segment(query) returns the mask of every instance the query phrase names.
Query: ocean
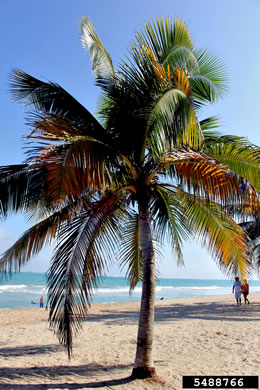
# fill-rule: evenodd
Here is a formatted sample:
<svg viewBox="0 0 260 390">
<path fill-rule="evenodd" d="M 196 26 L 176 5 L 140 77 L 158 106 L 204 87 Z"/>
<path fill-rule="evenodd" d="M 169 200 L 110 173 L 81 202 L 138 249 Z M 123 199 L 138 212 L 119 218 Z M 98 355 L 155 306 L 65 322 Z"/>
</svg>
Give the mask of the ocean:
<svg viewBox="0 0 260 390">
<path fill-rule="evenodd" d="M 45 274 L 40 273 L 20 272 L 22 273 L 13 274 L 11 279 L 5 280 L 0 280 L 0 309 L 30 308 L 39 306 L 40 297 L 43 295 L 46 303 L 47 296 Z M 158 300 L 164 296 L 164 299 L 187 298 L 220 295 L 231 294 L 233 282 L 232 280 L 180 279 L 165 279 L 161 278 L 156 285 L 156 299 Z M 92 300 L 92 303 L 104 303 L 134 301 L 139 301 L 141 296 L 141 285 L 138 285 L 132 294 L 129 296 L 129 288 L 127 279 L 120 277 L 104 277 L 100 286 Z M 260 281 L 249 281 L 250 288 L 250 292 L 260 292 Z"/>
</svg>

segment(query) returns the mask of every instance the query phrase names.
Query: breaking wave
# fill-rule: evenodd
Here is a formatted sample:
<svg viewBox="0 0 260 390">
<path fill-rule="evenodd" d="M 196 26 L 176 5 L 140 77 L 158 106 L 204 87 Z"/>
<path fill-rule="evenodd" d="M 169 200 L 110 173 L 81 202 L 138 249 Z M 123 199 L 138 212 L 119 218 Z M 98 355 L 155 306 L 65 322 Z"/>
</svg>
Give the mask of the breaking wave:
<svg viewBox="0 0 260 390">
<path fill-rule="evenodd" d="M 26 293 L 37 294 L 41 294 L 45 291 L 46 287 L 47 286 L 23 285 L 2 285 L 4 286 L 0 286 L 0 294 L 3 293 Z"/>
</svg>

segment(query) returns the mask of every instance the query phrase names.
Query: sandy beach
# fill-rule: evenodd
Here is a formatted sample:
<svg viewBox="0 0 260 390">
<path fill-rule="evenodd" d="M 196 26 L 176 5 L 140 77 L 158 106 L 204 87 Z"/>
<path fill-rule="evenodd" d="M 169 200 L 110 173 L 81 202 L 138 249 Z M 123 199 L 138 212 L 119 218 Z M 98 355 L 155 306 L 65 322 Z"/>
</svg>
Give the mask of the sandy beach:
<svg viewBox="0 0 260 390">
<path fill-rule="evenodd" d="M 182 389 L 182 375 L 260 375 L 260 339 L 259 335 L 260 315 L 260 293 L 250 294 L 250 305 L 236 306 L 233 295 L 214 297 L 156 301 L 156 308 L 154 338 L 154 359 L 158 374 L 165 383 L 154 383 L 139 380 L 131 382 L 129 378 L 131 373 L 135 356 L 139 303 L 120 303 L 93 305 L 89 313 L 88 320 L 83 323 L 83 328 L 75 340 L 73 358 L 69 361 L 65 352 L 59 345 L 56 337 L 48 326 L 48 312 L 38 308 L 28 309 L 0 310 L 0 389 L 7 389 L 129 389 Z"/>
</svg>

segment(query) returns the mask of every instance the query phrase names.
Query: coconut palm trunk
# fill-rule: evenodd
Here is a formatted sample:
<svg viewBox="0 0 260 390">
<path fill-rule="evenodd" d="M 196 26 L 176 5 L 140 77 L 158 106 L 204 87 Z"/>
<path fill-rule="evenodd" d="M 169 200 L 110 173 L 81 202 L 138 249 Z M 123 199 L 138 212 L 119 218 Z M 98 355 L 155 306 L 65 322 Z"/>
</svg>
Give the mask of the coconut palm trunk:
<svg viewBox="0 0 260 390">
<path fill-rule="evenodd" d="M 140 238 L 143 263 L 143 274 L 142 289 L 141 306 L 140 310 L 136 353 L 135 366 L 132 375 L 136 378 L 142 378 L 154 376 L 155 371 L 152 353 L 154 318 L 155 288 L 155 258 L 152 237 L 150 224 L 148 206 L 139 203 L 140 229 Z"/>
</svg>

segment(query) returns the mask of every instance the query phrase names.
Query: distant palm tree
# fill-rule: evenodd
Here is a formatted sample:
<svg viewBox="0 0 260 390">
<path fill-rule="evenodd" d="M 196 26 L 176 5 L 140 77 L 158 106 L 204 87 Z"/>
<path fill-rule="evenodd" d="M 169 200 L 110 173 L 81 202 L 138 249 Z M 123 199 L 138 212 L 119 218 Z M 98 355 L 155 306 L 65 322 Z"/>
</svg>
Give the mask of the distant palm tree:
<svg viewBox="0 0 260 390">
<path fill-rule="evenodd" d="M 225 208 L 232 202 L 253 216 L 257 208 L 257 192 L 250 182 L 230 171 L 228 167 L 204 153 L 209 150 L 209 135 L 202 135 L 214 126 L 214 117 L 199 123 L 197 111 L 207 102 L 213 102 L 225 92 L 226 76 L 220 61 L 205 50 L 194 50 L 192 40 L 184 23 L 178 18 L 173 24 L 167 18 L 148 23 L 131 44 L 128 56 L 115 71 L 110 56 L 102 44 L 91 22 L 84 16 L 81 26 L 83 44 L 90 53 L 97 84 L 102 92 L 97 119 L 58 84 L 43 82 L 19 70 L 14 71 L 11 90 L 15 100 L 23 102 L 35 110 L 27 119 L 33 128 L 27 139 L 31 146 L 24 164 L 0 167 L 1 214 L 5 217 L 20 210 L 37 218 L 39 222 L 24 233 L 21 237 L 2 257 L 0 267 L 3 272 L 16 271 L 44 246 L 55 240 L 56 248 L 47 276 L 50 325 L 56 329 L 60 341 L 71 355 L 73 332 L 78 330 L 100 278 L 116 255 L 121 266 L 125 266 L 131 290 L 142 280 L 142 293 L 136 355 L 133 376 L 142 378 L 155 374 L 152 352 L 156 271 L 155 262 L 160 245 L 167 240 L 171 243 L 179 263 L 183 261 L 181 247 L 184 239 L 196 236 L 202 244 L 206 244 L 221 268 L 233 273 L 247 274 L 249 263 L 246 237 Z M 246 160 L 254 160 L 251 154 Z"/>
</svg>

